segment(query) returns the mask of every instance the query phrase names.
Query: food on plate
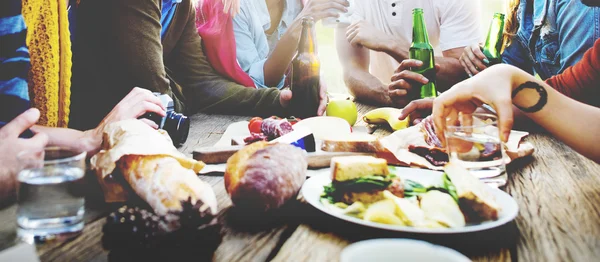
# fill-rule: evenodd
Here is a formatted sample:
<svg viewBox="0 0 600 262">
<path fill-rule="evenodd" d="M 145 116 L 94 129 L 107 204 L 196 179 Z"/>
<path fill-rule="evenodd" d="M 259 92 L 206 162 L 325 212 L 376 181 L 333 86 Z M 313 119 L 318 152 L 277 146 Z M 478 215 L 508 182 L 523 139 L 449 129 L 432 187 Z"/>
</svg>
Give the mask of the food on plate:
<svg viewBox="0 0 600 262">
<path fill-rule="evenodd" d="M 466 225 L 465 218 L 460 209 L 456 201 L 450 195 L 437 190 L 432 190 L 420 195 L 420 207 L 423 212 L 425 217 L 442 225 L 450 228 L 463 227 Z"/>
<path fill-rule="evenodd" d="M 388 123 L 391 128 L 395 131 L 400 130 L 406 128 L 410 125 L 410 121 L 408 117 L 403 120 L 399 120 L 399 117 L 402 111 L 401 109 L 389 107 L 381 107 L 383 108 L 378 108 L 370 111 L 363 116 L 363 120 L 367 123 L 372 124 L 379 124 Z"/>
<path fill-rule="evenodd" d="M 260 141 L 270 141 L 278 138 L 293 131 L 292 123 L 291 123 L 286 119 L 282 119 L 274 116 L 272 117 L 263 119 L 258 117 L 255 117 L 251 119 L 248 125 L 248 128 L 251 134 L 247 137 L 243 139 L 246 144 L 249 144 Z"/>
<path fill-rule="evenodd" d="M 456 188 L 456 192 L 459 200 L 459 204 L 461 209 L 469 221 L 493 220 L 497 219 L 500 208 L 494 197 L 489 190 L 488 186 L 484 184 L 481 180 L 470 174 L 468 170 L 456 164 L 450 163 L 445 166 L 445 172 Z"/>
<path fill-rule="evenodd" d="M 467 222 L 472 223 L 498 219 L 499 207 L 490 191 L 489 187 L 470 174 L 465 168 L 451 164 L 446 165 L 446 174 L 441 175 L 441 181 L 426 186 L 420 183 L 407 179 L 402 179 L 395 175 L 398 169 L 388 166 L 385 160 L 367 156 L 352 156 L 350 157 L 339 157 L 332 159 L 332 180 L 331 184 L 324 186 L 321 198 L 321 203 L 332 212 L 336 212 L 368 221 L 393 225 L 424 228 L 458 228 L 467 226 Z"/>
<path fill-rule="evenodd" d="M 357 112 L 357 108 L 355 104 L 352 100 L 348 99 L 337 99 L 329 101 L 327 105 L 326 111 L 326 115 L 329 116 L 342 118 L 348 122 L 350 126 L 354 126 L 357 120 L 358 115 Z"/>
<path fill-rule="evenodd" d="M 332 185 L 325 188 L 326 196 L 333 202 L 342 202 L 347 204 L 351 204 L 355 202 L 361 202 L 365 204 L 369 204 L 384 199 L 383 191 L 387 190 L 399 196 L 403 196 L 403 188 L 400 179 L 390 174 L 386 160 L 369 156 L 345 156 L 343 157 L 335 157 L 331 159 L 332 181 Z"/>
<path fill-rule="evenodd" d="M 378 139 L 378 138 L 372 135 L 364 133 L 351 133 L 347 134 L 342 134 L 334 136 L 333 135 L 322 139 L 321 149 L 324 151 L 333 152 L 353 152 L 370 153 L 387 152 L 387 151 Z"/>
<path fill-rule="evenodd" d="M 278 208 L 296 196 L 305 179 L 308 165 L 305 152 L 297 147 L 288 144 L 278 143 L 270 144 L 264 141 L 254 143 L 243 148 L 228 159 L 224 177 L 225 187 L 233 203 L 236 207 L 253 209 L 257 211 L 266 211 Z"/>
<path fill-rule="evenodd" d="M 196 174 L 204 167 L 203 163 L 186 157 L 175 148 L 165 132 L 155 130 L 138 120 L 128 120 L 110 124 L 105 128 L 102 150 L 91 159 L 91 166 L 96 172 L 101 185 L 104 191 L 107 202 L 118 202 L 127 200 L 128 194 L 134 193 L 151 206 L 154 212 L 161 217 L 161 227 L 166 231 L 171 231 L 179 228 L 181 215 L 188 212 L 197 213 L 199 217 L 212 216 L 217 213 L 217 205 L 216 198 L 211 186 L 199 178 Z M 186 206 L 193 210 L 185 210 Z"/>
</svg>

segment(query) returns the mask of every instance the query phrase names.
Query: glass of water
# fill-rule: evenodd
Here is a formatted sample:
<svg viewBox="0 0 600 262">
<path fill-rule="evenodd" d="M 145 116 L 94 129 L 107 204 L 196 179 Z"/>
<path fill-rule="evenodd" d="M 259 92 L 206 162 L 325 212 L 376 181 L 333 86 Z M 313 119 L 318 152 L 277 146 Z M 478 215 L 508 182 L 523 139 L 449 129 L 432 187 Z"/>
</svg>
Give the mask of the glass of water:
<svg viewBox="0 0 600 262">
<path fill-rule="evenodd" d="M 79 152 L 58 148 L 47 148 L 43 151 L 31 152 L 21 152 L 16 156 L 22 167 L 18 175 L 17 207 L 17 235 L 27 243 L 40 243 L 52 240 L 64 240 L 78 235 L 84 227 L 84 178 L 86 159 L 86 152 Z"/>
<path fill-rule="evenodd" d="M 450 161 L 461 165 L 466 168 L 475 176 L 481 178 L 486 178 L 495 177 L 504 174 L 505 170 L 505 154 L 503 146 L 497 126 L 497 117 L 490 114 L 478 113 L 472 114 L 460 114 L 456 120 L 447 123 L 445 132 L 446 143 Z"/>
<path fill-rule="evenodd" d="M 346 27 L 350 25 L 352 21 L 351 22 L 351 17 L 354 11 L 354 6 L 353 1 L 355 0 L 348 0 L 349 5 L 348 8 L 348 12 L 343 13 L 339 13 L 339 17 L 336 18 L 330 17 L 323 19 L 322 22 L 323 26 L 328 27 L 334 28 L 339 27 Z M 336 9 L 331 9 L 334 10 Z"/>
</svg>

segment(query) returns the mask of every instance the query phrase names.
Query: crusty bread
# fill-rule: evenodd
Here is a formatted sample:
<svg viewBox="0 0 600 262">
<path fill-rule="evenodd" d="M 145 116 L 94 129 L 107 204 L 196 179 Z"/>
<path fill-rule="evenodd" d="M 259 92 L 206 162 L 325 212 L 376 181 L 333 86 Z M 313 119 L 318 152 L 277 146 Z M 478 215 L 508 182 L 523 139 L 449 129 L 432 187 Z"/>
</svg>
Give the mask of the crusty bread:
<svg viewBox="0 0 600 262">
<path fill-rule="evenodd" d="M 292 145 L 280 143 L 270 144 L 266 142 L 257 142 L 243 148 L 228 159 L 224 177 L 226 189 L 235 207 L 248 208 L 258 212 L 278 208 L 296 196 L 305 180 L 307 167 L 306 152 Z"/>
<path fill-rule="evenodd" d="M 344 156 L 342 157 L 335 157 L 331 159 L 332 179 L 336 181 L 344 181 L 359 178 L 364 176 L 379 175 L 388 175 L 389 173 L 386 159 L 377 158 L 370 156 Z"/>
<path fill-rule="evenodd" d="M 490 191 L 490 188 L 473 175 L 467 170 L 456 164 L 450 163 L 445 166 L 444 170 L 456 188 L 457 193 L 459 198 L 460 208 L 470 221 L 485 220 L 497 220 L 500 208 L 495 198 Z"/>
<path fill-rule="evenodd" d="M 382 152 L 387 151 L 376 137 L 372 135 L 361 133 L 351 133 L 333 137 L 329 137 L 322 140 L 321 148 L 323 151 L 334 152 L 350 152 L 373 153 Z"/>
<path fill-rule="evenodd" d="M 345 192 L 342 196 L 342 197 L 341 201 L 349 205 L 356 202 L 361 202 L 364 204 L 369 204 L 385 199 L 384 194 L 383 195 L 384 190 L 377 190 L 379 191 L 365 192 Z"/>
</svg>

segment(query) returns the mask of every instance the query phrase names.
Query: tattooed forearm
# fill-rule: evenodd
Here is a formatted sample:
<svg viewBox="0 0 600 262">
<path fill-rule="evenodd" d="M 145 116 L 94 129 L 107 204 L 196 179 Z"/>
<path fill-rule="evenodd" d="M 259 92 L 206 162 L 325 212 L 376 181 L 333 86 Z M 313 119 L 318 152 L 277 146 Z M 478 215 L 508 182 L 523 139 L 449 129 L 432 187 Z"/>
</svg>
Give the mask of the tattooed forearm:
<svg viewBox="0 0 600 262">
<path fill-rule="evenodd" d="M 518 87 L 512 92 L 512 96 L 515 106 L 521 110 L 527 113 L 534 113 L 540 111 L 546 104 L 548 100 L 548 95 L 544 87 L 535 82 L 529 81 L 522 84 Z M 515 99 L 520 92 L 530 92 L 531 95 L 527 96 L 527 99 Z"/>
</svg>

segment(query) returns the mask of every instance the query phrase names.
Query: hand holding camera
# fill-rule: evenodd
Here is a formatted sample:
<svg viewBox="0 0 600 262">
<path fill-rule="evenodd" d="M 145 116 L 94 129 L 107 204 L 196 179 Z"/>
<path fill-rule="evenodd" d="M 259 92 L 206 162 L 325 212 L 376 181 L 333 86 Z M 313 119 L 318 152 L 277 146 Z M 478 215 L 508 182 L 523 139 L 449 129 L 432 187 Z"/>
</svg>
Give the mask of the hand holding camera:
<svg viewBox="0 0 600 262">
<path fill-rule="evenodd" d="M 165 114 L 158 114 L 155 112 L 149 112 L 141 116 L 140 118 L 144 118 L 150 120 L 157 125 L 158 128 L 167 131 L 172 140 L 174 145 L 180 145 L 184 143 L 187 139 L 189 132 L 190 122 L 188 117 L 180 113 L 175 112 L 174 106 L 174 102 L 171 97 L 165 94 L 156 93 L 152 93 L 155 97 L 159 99 L 161 104 L 166 110 Z"/>
</svg>

